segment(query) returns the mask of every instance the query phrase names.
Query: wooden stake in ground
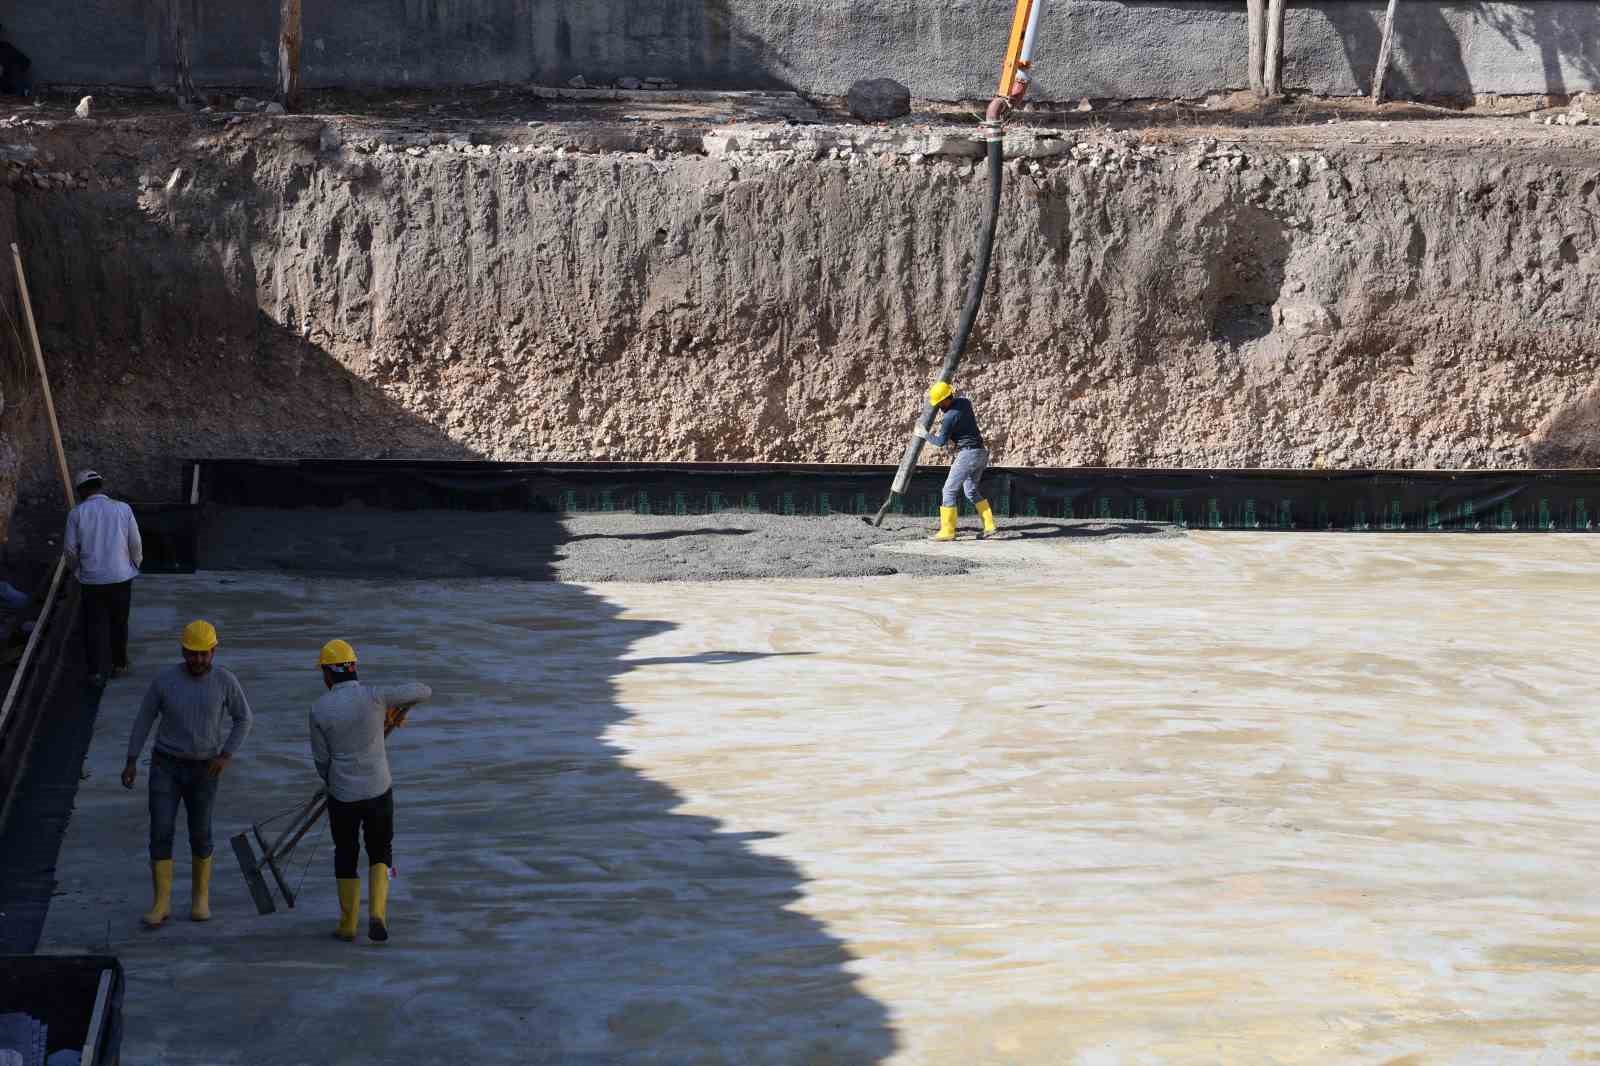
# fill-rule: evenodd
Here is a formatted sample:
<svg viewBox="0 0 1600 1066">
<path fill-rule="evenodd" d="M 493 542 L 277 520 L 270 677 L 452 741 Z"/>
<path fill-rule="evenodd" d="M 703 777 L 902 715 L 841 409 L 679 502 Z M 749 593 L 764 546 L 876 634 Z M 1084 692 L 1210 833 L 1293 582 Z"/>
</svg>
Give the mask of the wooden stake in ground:
<svg viewBox="0 0 1600 1066">
<path fill-rule="evenodd" d="M 1398 0 L 1388 0 L 1388 4 L 1383 27 L 1380 48 L 1375 72 L 1371 99 L 1374 107 L 1382 103 L 1384 83 L 1389 65 Z"/>
<path fill-rule="evenodd" d="M 166 7 L 169 33 L 173 48 L 174 64 L 174 88 L 180 106 L 187 110 L 197 97 L 192 78 L 190 63 L 189 34 L 183 10 L 188 0 L 167 0 Z"/>
<path fill-rule="evenodd" d="M 52 394 L 19 249 L 14 242 L 11 247 L 24 314 L 33 346 L 36 367 L 40 378 L 41 387 L 59 471 L 68 507 L 76 506 L 75 494 L 60 432 Z"/>
<path fill-rule="evenodd" d="M 1278 97 L 1281 93 L 1282 53 L 1284 34 L 1284 14 L 1285 0 L 1269 0 L 1266 22 L 1266 39 L 1263 66 L 1263 79 L 1265 92 L 1268 97 Z"/>
<path fill-rule="evenodd" d="M 1249 88 L 1259 98 L 1265 95 L 1263 76 L 1263 65 L 1265 41 L 1265 0 L 1247 0 L 1248 45 L 1249 67 Z"/>
<path fill-rule="evenodd" d="M 298 109 L 300 88 L 301 0 L 281 0 L 280 14 L 279 65 L 279 92 L 281 101 L 287 110 L 294 111 Z"/>
</svg>

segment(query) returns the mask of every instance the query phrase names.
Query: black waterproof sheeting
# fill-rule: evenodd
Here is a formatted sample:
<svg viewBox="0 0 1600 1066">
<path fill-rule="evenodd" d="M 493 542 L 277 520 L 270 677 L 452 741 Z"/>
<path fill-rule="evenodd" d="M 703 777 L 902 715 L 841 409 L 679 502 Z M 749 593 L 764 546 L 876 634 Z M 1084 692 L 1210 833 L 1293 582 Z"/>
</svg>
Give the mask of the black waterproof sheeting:
<svg viewBox="0 0 1600 1066">
<path fill-rule="evenodd" d="M 998 515 L 1157 521 L 1190 529 L 1299 531 L 1592 531 L 1600 504 L 1600 470 L 1444 472 L 1429 471 L 1182 470 L 1000 467 L 988 470 L 983 486 Z M 513 510 L 552 512 L 624 512 L 691 515 L 735 511 L 804 515 L 870 514 L 894 475 L 892 467 L 872 465 L 541 463 L 391 460 L 206 460 L 198 462 L 200 503 L 240 507 Z M 894 513 L 936 515 L 945 470 L 931 466 L 916 473 Z"/>
</svg>

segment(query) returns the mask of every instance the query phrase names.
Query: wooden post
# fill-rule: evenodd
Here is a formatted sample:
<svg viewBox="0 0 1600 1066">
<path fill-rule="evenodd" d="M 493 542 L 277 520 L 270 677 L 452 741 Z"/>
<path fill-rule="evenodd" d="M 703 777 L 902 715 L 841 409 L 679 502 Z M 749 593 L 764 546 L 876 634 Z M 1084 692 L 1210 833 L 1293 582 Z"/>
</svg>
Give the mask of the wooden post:
<svg viewBox="0 0 1600 1066">
<path fill-rule="evenodd" d="M 1267 97 L 1278 97 L 1281 93 L 1282 53 L 1284 34 L 1284 9 L 1286 0 L 1269 0 L 1266 31 L 1266 41 L 1263 68 L 1264 87 Z"/>
<path fill-rule="evenodd" d="M 1263 76 L 1263 61 L 1265 42 L 1265 0 L 1247 0 L 1249 75 L 1249 88 L 1259 98 L 1265 95 Z"/>
<path fill-rule="evenodd" d="M 11 248 L 25 317 L 33 347 L 36 367 L 39 375 L 60 476 L 69 509 L 75 506 L 75 494 L 60 432 L 47 371 L 38 334 L 30 297 L 19 249 L 13 242 Z"/>
<path fill-rule="evenodd" d="M 279 94 L 284 107 L 289 111 L 296 111 L 299 104 L 300 80 L 301 14 L 302 0 L 281 0 L 280 14 L 279 67 Z"/>
<path fill-rule="evenodd" d="M 165 7 L 170 41 L 173 49 L 174 75 L 174 91 L 180 107 L 187 111 L 197 97 L 192 78 L 187 21 L 182 11 L 188 0 L 166 0 Z"/>
<path fill-rule="evenodd" d="M 1380 48 L 1373 83 L 1371 100 L 1374 107 L 1382 103 L 1384 85 L 1389 65 L 1398 0 L 1388 0 L 1387 8 L 1382 32 Z"/>
</svg>

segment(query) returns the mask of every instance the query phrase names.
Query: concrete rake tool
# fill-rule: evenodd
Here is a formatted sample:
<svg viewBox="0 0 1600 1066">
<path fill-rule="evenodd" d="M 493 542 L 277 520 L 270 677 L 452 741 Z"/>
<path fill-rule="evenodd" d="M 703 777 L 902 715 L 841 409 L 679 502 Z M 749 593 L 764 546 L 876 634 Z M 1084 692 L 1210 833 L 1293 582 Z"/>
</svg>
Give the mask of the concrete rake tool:
<svg viewBox="0 0 1600 1066">
<path fill-rule="evenodd" d="M 310 799 L 294 808 L 252 824 L 251 828 L 230 839 L 245 882 L 260 915 L 275 913 L 277 906 L 264 873 L 269 871 L 288 908 L 294 909 L 297 894 L 283 874 L 291 853 L 323 816 L 329 806 L 326 789 L 319 789 Z M 386 737 L 404 722 L 405 715 L 411 704 L 390 708 L 386 712 L 384 733 Z M 269 845 L 265 827 L 285 817 L 290 818 L 286 826 Z M 255 849 L 262 849 L 259 858 Z"/>
</svg>

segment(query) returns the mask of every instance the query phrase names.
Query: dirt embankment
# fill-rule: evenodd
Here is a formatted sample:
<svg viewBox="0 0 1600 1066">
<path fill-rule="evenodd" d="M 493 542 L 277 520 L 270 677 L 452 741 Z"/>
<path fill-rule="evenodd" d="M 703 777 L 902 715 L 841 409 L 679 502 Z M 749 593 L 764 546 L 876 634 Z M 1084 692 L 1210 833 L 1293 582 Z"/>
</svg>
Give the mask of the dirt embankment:
<svg viewBox="0 0 1600 1066">
<path fill-rule="evenodd" d="M 73 460 L 108 467 L 128 494 L 175 498 L 183 457 L 224 454 L 694 460 L 893 461 L 960 305 L 983 189 L 969 130 L 819 126 L 709 127 L 481 124 L 469 135 L 419 132 L 350 119 L 199 116 L 0 124 L 0 142 L 37 146 L 40 156 L 11 174 L 4 214 L 23 244 Z M 1600 173 L 1594 162 L 1600 131 L 1493 122 L 1345 125 L 1236 132 L 1218 144 L 1197 131 L 1017 133 L 992 288 L 960 385 L 976 399 L 998 463 L 1194 466 L 1508 466 L 1600 463 Z"/>
</svg>

